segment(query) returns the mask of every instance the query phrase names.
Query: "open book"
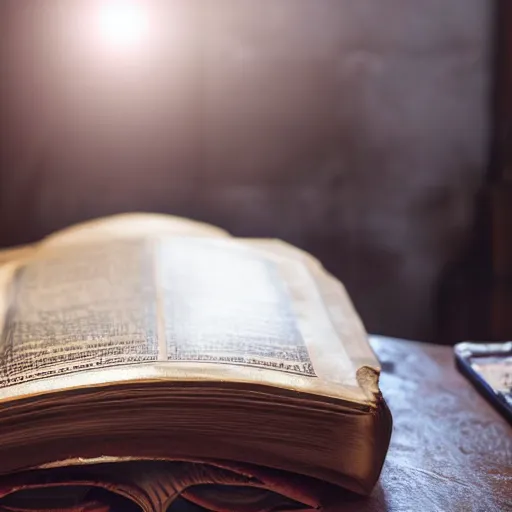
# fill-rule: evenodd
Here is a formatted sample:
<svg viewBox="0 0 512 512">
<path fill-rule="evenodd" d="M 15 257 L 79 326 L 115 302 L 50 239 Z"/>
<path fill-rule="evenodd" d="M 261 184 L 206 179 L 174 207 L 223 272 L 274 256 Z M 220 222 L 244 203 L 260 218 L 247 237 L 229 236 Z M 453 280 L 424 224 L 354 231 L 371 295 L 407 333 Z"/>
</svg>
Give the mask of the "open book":
<svg viewBox="0 0 512 512">
<path fill-rule="evenodd" d="M 35 245 L 0 253 L 0 511 L 147 512 L 211 510 L 217 512 L 261 512 L 317 510 L 334 498 L 340 488 L 368 495 L 379 477 L 391 434 L 391 417 L 378 388 L 379 366 L 363 327 L 342 285 L 324 270 L 317 259 L 278 240 L 237 239 L 211 226 L 169 216 L 130 214 L 89 222 L 57 233 Z"/>
</svg>

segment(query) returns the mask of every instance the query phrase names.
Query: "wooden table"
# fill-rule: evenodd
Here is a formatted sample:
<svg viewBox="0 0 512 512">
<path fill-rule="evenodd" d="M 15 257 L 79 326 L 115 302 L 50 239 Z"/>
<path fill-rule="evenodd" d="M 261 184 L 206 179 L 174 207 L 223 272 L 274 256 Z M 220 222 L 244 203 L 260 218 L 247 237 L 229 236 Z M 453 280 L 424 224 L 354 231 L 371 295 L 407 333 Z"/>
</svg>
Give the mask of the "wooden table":
<svg viewBox="0 0 512 512">
<path fill-rule="evenodd" d="M 512 428 L 476 391 L 472 386 L 455 368 L 452 348 L 386 338 L 372 337 L 372 343 L 384 368 L 380 386 L 393 414 L 394 427 L 391 445 L 380 481 L 371 497 L 367 499 L 357 499 L 331 508 L 328 512 L 384 512 L 388 511 L 421 512 L 501 512 L 512 511 Z"/>
</svg>

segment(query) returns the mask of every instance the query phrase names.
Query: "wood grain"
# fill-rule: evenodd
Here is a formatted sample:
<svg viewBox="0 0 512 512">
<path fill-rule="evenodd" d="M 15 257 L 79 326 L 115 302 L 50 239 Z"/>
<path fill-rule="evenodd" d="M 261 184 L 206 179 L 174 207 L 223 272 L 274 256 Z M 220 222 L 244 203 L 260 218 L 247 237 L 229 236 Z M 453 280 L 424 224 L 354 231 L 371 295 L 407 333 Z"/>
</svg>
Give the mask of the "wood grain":
<svg viewBox="0 0 512 512">
<path fill-rule="evenodd" d="M 477 392 L 472 386 L 455 368 L 452 348 L 387 338 L 373 337 L 372 342 L 383 367 L 381 387 L 393 415 L 394 427 L 391 445 L 379 484 L 369 499 L 358 499 L 333 505 L 328 512 L 407 512 L 413 511 L 438 512 L 506 512 L 512 510 L 512 430 L 506 422 Z"/>
</svg>

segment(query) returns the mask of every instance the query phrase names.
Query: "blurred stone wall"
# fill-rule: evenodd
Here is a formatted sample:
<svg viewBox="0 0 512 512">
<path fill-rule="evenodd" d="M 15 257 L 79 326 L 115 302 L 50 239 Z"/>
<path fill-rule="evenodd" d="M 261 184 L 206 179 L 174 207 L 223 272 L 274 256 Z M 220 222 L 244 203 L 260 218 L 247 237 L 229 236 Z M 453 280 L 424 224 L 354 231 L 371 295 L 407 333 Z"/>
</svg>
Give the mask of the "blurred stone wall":
<svg viewBox="0 0 512 512">
<path fill-rule="evenodd" d="M 198 0 L 150 1 L 159 16 L 154 47 L 144 55 L 113 55 L 92 44 L 92 30 L 87 29 L 90 2 L 82 0 L 4 0 L 0 5 L 0 244 L 9 245 L 34 240 L 53 230 L 90 217 L 131 210 L 171 212 L 215 223 L 240 236 L 280 237 L 311 251 L 344 281 L 369 331 L 428 340 L 433 326 L 433 298 L 443 267 L 462 252 L 473 222 L 474 198 L 485 174 L 489 133 L 489 100 L 491 72 L 492 5 L 486 0 L 218 0 L 207 2 Z"/>
</svg>

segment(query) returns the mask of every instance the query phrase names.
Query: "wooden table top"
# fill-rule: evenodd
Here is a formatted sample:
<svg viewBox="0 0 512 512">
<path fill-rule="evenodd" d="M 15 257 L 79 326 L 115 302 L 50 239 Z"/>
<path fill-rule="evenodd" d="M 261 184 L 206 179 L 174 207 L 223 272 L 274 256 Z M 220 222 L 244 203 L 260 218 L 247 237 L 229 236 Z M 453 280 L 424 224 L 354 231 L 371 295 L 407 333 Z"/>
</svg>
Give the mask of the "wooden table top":
<svg viewBox="0 0 512 512">
<path fill-rule="evenodd" d="M 501 512 L 512 511 L 512 428 L 454 367 L 453 348 L 373 336 L 372 344 L 382 364 L 381 388 L 393 415 L 394 425 L 391 445 L 380 480 L 371 497 L 366 499 L 358 498 L 330 509 L 329 512 L 384 512 L 389 511 L 420 512 Z"/>
</svg>

